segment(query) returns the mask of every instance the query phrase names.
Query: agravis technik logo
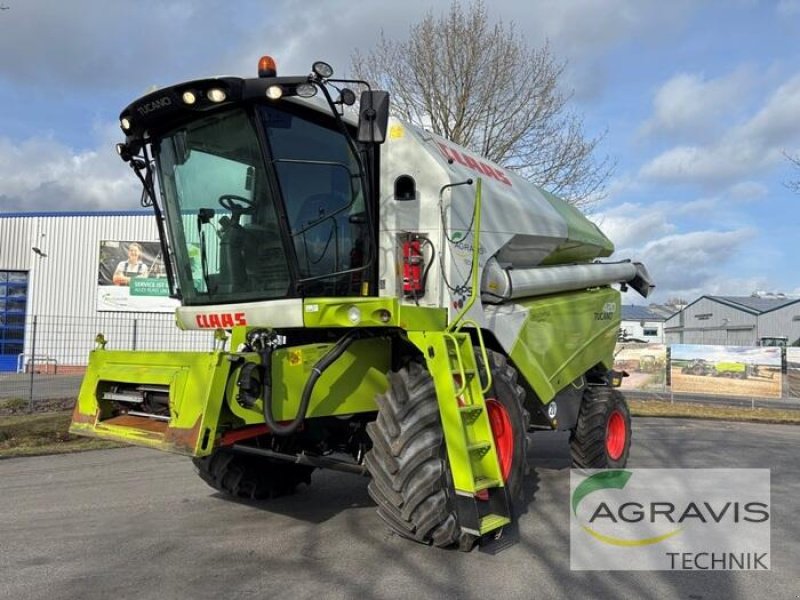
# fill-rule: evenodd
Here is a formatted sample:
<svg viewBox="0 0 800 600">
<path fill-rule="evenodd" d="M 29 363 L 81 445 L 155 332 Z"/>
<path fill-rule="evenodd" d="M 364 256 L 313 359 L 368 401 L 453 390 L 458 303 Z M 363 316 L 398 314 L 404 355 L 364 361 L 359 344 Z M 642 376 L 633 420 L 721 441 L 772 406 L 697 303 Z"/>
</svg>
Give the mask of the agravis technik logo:
<svg viewBox="0 0 800 600">
<path fill-rule="evenodd" d="M 770 517 L 769 469 L 624 469 L 601 471 L 572 471 L 570 500 L 571 538 L 571 568 L 576 569 L 602 569 L 651 570 L 655 569 L 744 570 L 769 569 Z"/>
</svg>

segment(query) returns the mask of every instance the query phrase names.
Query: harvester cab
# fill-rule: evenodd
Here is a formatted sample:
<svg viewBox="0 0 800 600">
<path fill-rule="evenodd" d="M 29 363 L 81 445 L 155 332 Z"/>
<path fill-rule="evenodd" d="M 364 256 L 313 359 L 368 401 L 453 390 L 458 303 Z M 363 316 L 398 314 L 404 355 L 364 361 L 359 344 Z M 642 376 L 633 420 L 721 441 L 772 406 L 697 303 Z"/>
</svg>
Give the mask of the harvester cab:
<svg viewBox="0 0 800 600">
<path fill-rule="evenodd" d="M 513 506 L 521 502 L 529 432 L 536 428 L 569 430 L 573 464 L 582 467 L 624 467 L 631 441 L 630 416 L 623 396 L 611 386 L 614 347 L 620 322 L 620 284 L 647 296 L 653 285 L 644 265 L 628 261 L 600 262 L 613 252 L 613 244 L 574 207 L 508 171 L 436 135 L 389 116 L 389 94 L 369 89 L 365 82 L 335 79 L 329 64 L 315 63 L 309 76 L 278 77 L 272 59 L 263 58 L 256 78 L 210 78 L 166 87 L 131 103 L 119 116 L 125 139 L 116 149 L 143 183 L 145 203 L 154 210 L 171 294 L 182 302 L 175 315 L 179 329 L 215 331 L 213 352 L 135 352 L 113 349 L 113 338 L 92 353 L 73 417 L 72 432 L 133 443 L 192 456 L 200 476 L 214 488 L 237 497 L 262 498 L 292 492 L 319 467 L 370 475 L 369 491 L 381 516 L 397 534 L 425 543 L 466 548 L 509 523 Z M 364 88 L 355 112 L 356 93 L 344 85 Z"/>
</svg>

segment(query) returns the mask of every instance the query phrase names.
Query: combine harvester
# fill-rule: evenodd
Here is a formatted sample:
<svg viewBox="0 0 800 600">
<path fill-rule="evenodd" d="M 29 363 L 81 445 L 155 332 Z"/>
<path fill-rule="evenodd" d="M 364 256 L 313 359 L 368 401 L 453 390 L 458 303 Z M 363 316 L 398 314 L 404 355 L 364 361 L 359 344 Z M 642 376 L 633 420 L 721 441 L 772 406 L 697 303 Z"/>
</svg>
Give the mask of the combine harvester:
<svg viewBox="0 0 800 600">
<path fill-rule="evenodd" d="M 208 78 L 164 88 L 135 101 L 122 112 L 120 122 L 127 139 L 116 148 L 144 185 L 143 199 L 154 209 L 171 293 L 182 302 L 175 319 L 182 330 L 216 330 L 217 350 L 210 352 L 135 352 L 98 349 L 92 353 L 69 431 L 192 456 L 200 475 L 212 488 L 237 497 L 259 499 L 289 493 L 310 480 L 314 468 L 328 468 L 371 476 L 369 491 L 383 520 L 398 534 L 421 542 L 466 549 L 510 523 L 527 472 L 527 432 L 537 428 L 569 430 L 573 461 L 579 467 L 623 467 L 631 441 L 630 416 L 623 396 L 614 388 L 613 353 L 620 322 L 620 292 L 611 285 L 631 286 L 645 297 L 653 287 L 644 266 L 631 262 L 596 262 L 612 254 L 613 244 L 575 208 L 508 171 L 440 137 L 389 117 L 389 95 L 381 91 L 362 91 L 358 114 L 345 108 L 355 103 L 354 82 L 334 79 L 331 66 L 318 61 L 309 76 L 278 77 L 271 58 L 259 63 L 259 78 Z"/>
</svg>

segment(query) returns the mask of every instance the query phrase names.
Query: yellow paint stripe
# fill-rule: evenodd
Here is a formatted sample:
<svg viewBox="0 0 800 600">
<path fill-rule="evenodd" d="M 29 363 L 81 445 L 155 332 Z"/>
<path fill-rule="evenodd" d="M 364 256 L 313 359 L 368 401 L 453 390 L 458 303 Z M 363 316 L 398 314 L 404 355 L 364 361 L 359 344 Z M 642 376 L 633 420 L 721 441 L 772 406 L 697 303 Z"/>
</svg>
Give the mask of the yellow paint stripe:
<svg viewBox="0 0 800 600">
<path fill-rule="evenodd" d="M 617 546 L 626 547 L 635 547 L 655 544 L 671 537 L 681 532 L 680 528 L 666 534 L 654 537 L 637 540 L 631 540 L 613 537 L 599 533 L 584 525 L 581 525 L 581 528 L 593 537 L 598 540 L 605 543 Z"/>
</svg>

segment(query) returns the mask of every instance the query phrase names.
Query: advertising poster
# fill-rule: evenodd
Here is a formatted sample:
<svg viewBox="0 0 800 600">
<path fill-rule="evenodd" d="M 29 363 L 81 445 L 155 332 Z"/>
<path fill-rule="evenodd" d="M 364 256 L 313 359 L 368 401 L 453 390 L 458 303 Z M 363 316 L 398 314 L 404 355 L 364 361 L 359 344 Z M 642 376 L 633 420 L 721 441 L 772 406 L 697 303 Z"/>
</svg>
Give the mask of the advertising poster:
<svg viewBox="0 0 800 600">
<path fill-rule="evenodd" d="M 800 347 L 786 347 L 787 374 L 788 396 L 795 398 L 800 398 Z"/>
<path fill-rule="evenodd" d="M 667 359 L 666 344 L 619 343 L 616 348 L 614 365 L 615 370 L 622 370 L 630 374 L 622 380 L 622 389 L 661 392 L 665 391 L 666 383 L 666 371 Z"/>
<path fill-rule="evenodd" d="M 147 242 L 140 241 L 100 240 L 97 297 L 96 307 L 98 311 L 111 312 L 135 312 L 172 313 L 179 304 L 178 300 L 169 298 L 169 290 L 163 263 L 160 243 L 151 241 Z"/>
<path fill-rule="evenodd" d="M 697 393 L 724 396 L 739 396 L 759 398 L 780 398 L 782 386 L 781 365 L 781 347 L 752 347 L 697 345 L 671 345 L 671 378 L 673 392 Z"/>
</svg>

